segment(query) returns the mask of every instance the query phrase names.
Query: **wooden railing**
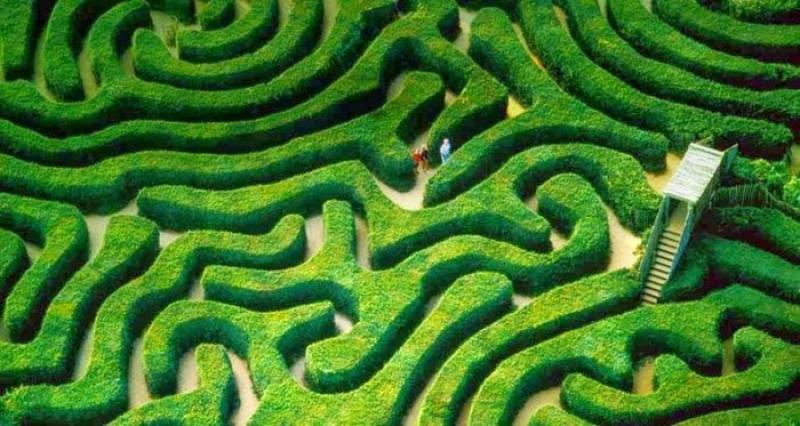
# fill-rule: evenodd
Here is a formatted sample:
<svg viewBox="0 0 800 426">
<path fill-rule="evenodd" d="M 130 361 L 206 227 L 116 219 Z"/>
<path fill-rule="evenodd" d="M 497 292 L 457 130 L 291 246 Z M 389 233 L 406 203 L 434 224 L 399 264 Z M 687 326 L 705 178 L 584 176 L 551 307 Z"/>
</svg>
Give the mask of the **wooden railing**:
<svg viewBox="0 0 800 426">
<path fill-rule="evenodd" d="M 723 159 L 699 199 L 694 203 L 687 203 L 687 214 L 683 224 L 680 240 L 667 278 L 671 277 L 687 247 L 691 239 L 693 230 L 705 211 L 713 206 L 716 201 L 717 189 L 720 183 L 722 174 L 727 172 L 738 152 L 738 146 L 732 146 L 726 150 Z M 647 278 L 659 241 L 662 232 L 670 214 L 670 197 L 665 197 L 662 201 L 658 214 L 651 230 L 639 270 L 639 276 L 642 283 Z M 706 145 L 712 141 L 708 138 L 698 143 Z"/>
<path fill-rule="evenodd" d="M 641 282 L 645 281 L 651 267 L 659 239 L 669 214 L 669 198 L 663 198 L 650 233 L 639 269 L 639 277 Z"/>
<path fill-rule="evenodd" d="M 707 209 L 712 207 L 714 198 L 722 178 L 723 173 L 726 173 L 729 169 L 738 152 L 738 146 L 734 145 L 726 150 L 719 167 L 716 169 L 712 178 L 697 201 L 689 205 L 687 215 L 684 222 L 680 241 L 667 278 L 671 277 L 686 249 L 691 239 L 694 228 L 700 220 Z"/>
<path fill-rule="evenodd" d="M 800 221 L 800 210 L 774 196 L 764 184 L 745 184 L 735 186 L 721 188 L 717 190 L 712 198 L 711 203 L 711 207 L 727 207 L 750 206 L 776 209 L 793 218 Z"/>
</svg>

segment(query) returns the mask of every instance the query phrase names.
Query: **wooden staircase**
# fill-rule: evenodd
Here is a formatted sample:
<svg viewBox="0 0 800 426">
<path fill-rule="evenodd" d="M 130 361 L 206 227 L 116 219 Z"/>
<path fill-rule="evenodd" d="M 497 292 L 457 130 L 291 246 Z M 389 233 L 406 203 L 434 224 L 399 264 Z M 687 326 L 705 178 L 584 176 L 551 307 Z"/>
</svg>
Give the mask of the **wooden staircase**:
<svg viewBox="0 0 800 426">
<path fill-rule="evenodd" d="M 642 299 L 643 306 L 656 304 L 661 296 L 663 286 L 669 278 L 671 269 L 677 254 L 681 238 L 681 234 L 665 228 L 659 237 L 658 243 L 650 270 L 645 281 L 645 287 Z"/>
<path fill-rule="evenodd" d="M 663 286 L 672 276 L 689 242 L 694 227 L 705 210 L 710 199 L 719 184 L 721 174 L 726 170 L 737 153 L 736 147 L 730 148 L 724 152 L 716 150 L 699 143 L 695 143 L 690 145 L 678 168 L 665 189 L 661 205 L 647 243 L 645 253 L 639 269 L 639 276 L 644 287 L 641 299 L 643 306 L 653 305 L 658 303 L 662 295 Z"/>
</svg>

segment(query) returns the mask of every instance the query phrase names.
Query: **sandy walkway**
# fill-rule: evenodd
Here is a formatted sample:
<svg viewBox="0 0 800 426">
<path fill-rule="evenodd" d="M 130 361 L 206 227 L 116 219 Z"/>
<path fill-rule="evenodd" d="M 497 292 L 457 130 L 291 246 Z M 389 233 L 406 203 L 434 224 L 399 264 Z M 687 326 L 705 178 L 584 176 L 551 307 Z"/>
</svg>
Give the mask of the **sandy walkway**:
<svg viewBox="0 0 800 426">
<path fill-rule="evenodd" d="M 128 390 L 129 409 L 140 407 L 153 399 L 146 384 L 143 361 L 143 344 L 141 336 L 133 342 L 133 348 L 129 363 L 128 381 L 129 383 Z M 178 379 L 182 381 L 187 379 Z"/>
<path fill-rule="evenodd" d="M 640 239 L 620 225 L 615 215 L 606 207 L 610 227 L 612 252 L 609 269 L 629 267 L 636 261 L 634 253 Z M 258 402 L 252 386 L 246 361 L 228 351 L 243 404 L 234 414 L 232 424 L 244 425 L 257 407 Z M 142 359 L 142 340 L 138 339 L 134 342 L 129 374 L 129 400 L 131 407 L 139 407 L 152 399 L 145 383 Z M 419 173 L 414 189 L 401 193 L 378 181 L 378 185 L 385 195 L 400 207 L 409 210 L 421 210 L 424 189 L 435 169 Z M 539 407 L 549 404 L 559 405 L 559 387 L 554 387 L 532 395 L 518 415 L 515 424 L 526 421 Z M 179 392 L 188 392 L 197 388 L 197 368 L 193 350 L 186 353 L 181 359 L 179 370 Z M 94 258 L 99 250 L 111 216 L 89 215 L 86 220 L 90 235 L 90 258 Z M 322 217 L 318 215 L 306 219 L 306 230 L 308 241 L 306 256 L 310 257 L 319 252 L 324 242 Z M 85 335 L 78 354 L 73 379 L 80 379 L 87 371 L 92 349 L 93 327 Z M 369 268 L 368 231 L 364 218 L 356 217 L 358 262 L 362 267 Z M 454 42 L 461 52 L 468 51 L 470 28 L 476 12 L 460 9 L 462 31 Z M 97 82 L 91 70 L 87 53 L 82 51 L 78 58 L 87 96 L 93 96 L 97 90 Z M 668 171 L 659 175 L 647 174 L 648 181 L 655 190 L 662 191 L 680 159 L 671 153 L 668 158 Z M 325 12 L 323 38 L 327 36 L 338 12 L 337 0 L 325 0 Z M 44 95 L 52 99 L 52 95 L 44 85 L 41 73 L 39 47 L 37 51 L 35 81 Z M 339 333 L 347 333 L 353 328 L 352 320 L 337 312 L 335 319 Z M 410 409 L 405 424 L 415 424 L 423 396 L 427 390 L 427 386 Z M 515 117 L 526 110 L 516 99 L 510 96 L 507 111 L 508 117 Z M 305 359 L 299 359 L 290 368 L 298 381 L 304 384 Z M 160 246 L 165 247 L 177 239 L 181 233 L 165 230 L 160 232 Z M 390 85 L 387 96 L 391 99 L 399 93 L 405 76 L 401 75 Z M 550 237 L 555 250 L 563 247 L 568 239 L 554 230 Z M 196 279 L 187 298 L 195 300 L 204 298 L 203 290 Z M 800 172 L 800 146 L 794 145 L 793 171 Z M 648 375 L 644 366 L 638 374 L 638 389 L 645 389 Z M 430 143 L 428 132 L 420 135 L 408 149 Z M 27 254 L 35 261 L 42 249 L 26 242 Z M 139 212 L 134 201 L 116 214 L 135 215 Z M 515 293 L 513 302 L 518 306 L 529 304 L 532 298 Z M 128 72 L 133 72 L 131 54 L 129 49 L 121 59 Z M 446 105 L 452 105 L 458 95 L 448 90 L 445 97 Z M 154 18 L 159 29 L 164 23 L 164 18 L 155 11 Z M 428 304 L 428 313 L 438 302 L 438 296 Z M 529 50 L 530 57 L 541 67 L 541 61 Z M 8 338 L 0 324 L 0 340 Z M 286 11 L 282 10 L 281 26 L 285 23 Z M 530 206 L 535 209 L 535 197 L 528 201 Z M 733 371 L 730 359 L 725 371 Z M 464 408 L 465 414 L 470 406 L 468 402 Z M 465 416 L 458 423 L 464 424 Z M 520 36 L 519 27 L 514 27 Z M 281 0 L 281 6 L 287 1 Z"/>
<path fill-rule="evenodd" d="M 671 152 L 666 156 L 666 169 L 660 173 L 655 173 L 647 172 L 646 174 L 648 182 L 652 188 L 662 195 L 664 189 L 676 171 L 681 160 L 681 157 Z"/>
<path fill-rule="evenodd" d="M 470 10 L 463 8 L 459 8 L 459 14 L 460 28 L 461 30 L 454 42 L 455 47 L 460 51 L 466 54 L 469 48 L 469 42 L 471 31 L 471 25 L 477 14 L 477 11 Z"/>
<path fill-rule="evenodd" d="M 527 426 L 531 417 L 542 407 L 550 405 L 558 407 L 562 407 L 560 400 L 561 386 L 554 386 L 538 392 L 531 396 L 526 402 L 515 418 L 513 424 L 515 426 Z"/>
</svg>

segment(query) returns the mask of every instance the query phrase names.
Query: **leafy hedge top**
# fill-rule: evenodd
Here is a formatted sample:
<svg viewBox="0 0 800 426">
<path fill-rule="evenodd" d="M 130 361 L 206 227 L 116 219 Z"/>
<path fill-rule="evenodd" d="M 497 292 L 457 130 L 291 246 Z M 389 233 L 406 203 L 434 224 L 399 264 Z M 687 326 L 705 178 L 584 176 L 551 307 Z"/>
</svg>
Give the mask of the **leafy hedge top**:
<svg viewBox="0 0 800 426">
<path fill-rule="evenodd" d="M 800 128 L 797 28 L 789 2 L 765 2 L 757 12 L 741 1 L 655 0 L 651 11 L 636 0 L 609 0 L 602 9 L 591 0 L 293 0 L 60 0 L 0 1 L 0 424 L 227 424 L 239 406 L 238 380 L 229 353 L 243 359 L 259 401 L 250 424 L 399 424 L 407 416 L 423 425 L 510 424 L 533 393 L 560 385 L 560 406 L 537 410 L 530 424 L 630 424 L 705 423 L 770 416 L 784 423 L 796 422 L 800 318 L 800 224 L 777 199 L 791 200 L 796 191 L 789 153 Z M 719 204 L 706 215 L 675 277 L 666 284 L 658 307 L 638 307 L 643 290 L 634 268 L 608 269 L 625 248 L 620 239 L 646 238 L 661 199 L 647 178 L 664 171 L 669 150 L 678 155 L 689 142 L 709 137 L 718 148 L 738 144 L 742 153 L 726 183 L 749 185 L 763 180 L 773 199 Z M 634 371 L 644 357 L 655 357 L 655 391 L 647 396 L 631 394 Z M 187 393 L 176 393 L 182 358 L 193 349 L 200 385 Z M 138 363 L 143 365 L 149 400 L 136 408 L 129 399 Z M 415 172 L 410 150 L 428 144 L 430 171 Z M 722 376 L 723 341 L 731 339 L 736 372 Z M 396 203 L 397 197 L 423 197 L 421 207 L 409 210 Z M 312 248 L 316 217 L 322 218 L 322 247 Z M 439 147 L 450 138 L 452 155 L 442 163 Z M 353 328 L 336 328 L 345 315 Z M 524 110 L 509 113 L 512 99 Z"/>
</svg>

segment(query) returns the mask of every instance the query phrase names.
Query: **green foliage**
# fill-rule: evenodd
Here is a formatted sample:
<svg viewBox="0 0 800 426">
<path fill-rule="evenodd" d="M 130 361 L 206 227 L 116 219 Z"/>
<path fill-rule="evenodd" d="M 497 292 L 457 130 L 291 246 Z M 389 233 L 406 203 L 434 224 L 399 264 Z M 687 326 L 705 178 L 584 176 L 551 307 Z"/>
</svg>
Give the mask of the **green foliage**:
<svg viewBox="0 0 800 426">
<path fill-rule="evenodd" d="M 731 114 L 789 123 L 798 121 L 800 117 L 800 91 L 784 89 L 777 89 L 769 91 L 758 91 L 733 87 L 709 81 L 677 67 L 653 60 L 641 55 L 613 30 L 601 13 L 597 3 L 590 0 L 560 0 L 555 3 L 562 6 L 569 17 L 568 22 L 573 34 L 590 57 L 640 91 L 656 96 Z"/>
<path fill-rule="evenodd" d="M 800 19 L 800 1 L 794 0 L 719 0 L 719 9 L 739 19 L 762 23 L 791 22 Z"/>
<path fill-rule="evenodd" d="M 196 350 L 196 357 L 200 379 L 200 388 L 185 395 L 175 395 L 163 398 L 145 405 L 139 409 L 131 410 L 111 423 L 118 426 L 162 423 L 166 422 L 190 425 L 196 424 L 211 425 L 215 424 L 220 425 L 225 424 L 225 419 L 235 406 L 236 396 L 236 388 L 231 366 L 223 347 L 218 345 L 200 344 Z"/>
<path fill-rule="evenodd" d="M 789 179 L 788 169 L 784 163 L 772 163 L 762 159 L 757 159 L 752 162 L 752 171 L 755 181 L 766 184 L 769 188 L 773 190 L 781 188 Z"/>
<path fill-rule="evenodd" d="M 236 13 L 235 0 L 209 0 L 197 17 L 198 22 L 203 30 L 214 30 L 225 26 L 229 24 L 234 20 Z"/>
<path fill-rule="evenodd" d="M 102 300 L 129 280 L 146 269 L 158 249 L 157 228 L 149 221 L 137 217 L 119 216 L 111 220 L 102 247 L 96 257 L 81 268 L 69 279 L 47 308 L 41 327 L 32 340 L 23 342 L 0 342 L 0 386 L 5 387 L 24 383 L 28 384 L 67 379 L 75 363 L 76 352 L 81 341 L 82 333 L 89 325 L 98 308 L 94 300 Z M 19 281 L 16 286 L 24 285 L 24 281 Z M 9 299 L 9 306 L 17 301 Z M 34 267 L 42 260 L 36 260 Z"/>
<path fill-rule="evenodd" d="M 612 117 L 665 134 L 677 149 L 685 147 L 689 142 L 709 137 L 719 144 L 739 143 L 742 152 L 752 155 L 775 156 L 785 152 L 790 135 L 789 130 L 784 127 L 731 116 L 727 116 L 668 101 L 641 93 L 591 60 L 569 36 L 556 17 L 551 0 L 538 0 L 530 2 L 520 2 L 518 6 L 521 26 L 526 37 L 536 50 L 552 75 L 572 93 L 586 101 L 590 105 L 607 112 Z"/>
<path fill-rule="evenodd" d="M 786 183 L 783 188 L 783 200 L 787 203 L 796 208 L 800 208 L 800 177 L 796 176 L 792 176 Z"/>
<path fill-rule="evenodd" d="M 178 32 L 176 42 L 181 58 L 194 62 L 211 62 L 225 59 L 247 53 L 260 45 L 274 34 L 278 23 L 278 13 L 277 0 L 253 0 L 250 4 L 250 10 L 246 15 L 227 26 L 223 27 L 223 23 L 230 20 L 234 10 L 233 0 L 222 1 L 210 2 L 208 6 L 198 18 L 204 31 L 183 30 Z M 219 7 L 223 10 L 214 10 Z M 228 18 L 223 17 L 228 13 Z"/>
<path fill-rule="evenodd" d="M 42 308 L 52 300 L 74 268 L 80 267 L 85 260 L 88 241 L 87 229 L 78 211 L 72 206 L 21 197 L 2 193 L 0 197 L 0 225 L 17 231 L 42 247 L 42 252 L 38 259 L 25 272 L 10 293 L 3 314 L 3 322 L 11 337 L 16 340 L 27 340 L 34 334 L 40 325 Z"/>
<path fill-rule="evenodd" d="M 692 368 L 708 373 L 719 369 L 721 346 L 718 335 L 720 322 L 726 321 L 729 310 L 734 310 L 752 324 L 774 330 L 783 330 L 790 322 L 795 330 L 799 311 L 797 307 L 744 287 L 734 286 L 713 294 L 699 301 L 636 310 L 561 334 L 557 337 L 527 348 L 502 361 L 482 385 L 472 403 L 471 420 L 483 425 L 509 422 L 528 396 L 563 380 L 562 400 L 568 410 L 594 422 L 618 422 L 622 424 L 641 424 L 664 423 L 699 414 L 713 407 L 727 407 L 742 403 L 768 402 L 778 398 L 785 400 L 792 394 L 797 372 L 783 370 L 789 359 L 797 356 L 797 347 L 754 330 L 745 328 L 735 335 L 735 345 L 744 358 L 750 359 L 752 366 L 740 374 L 721 377 L 710 377 L 693 373 Z M 656 368 L 656 381 L 661 384 L 656 392 L 646 396 L 632 395 L 619 389 L 630 389 L 635 357 L 666 352 L 674 354 L 658 357 Z M 624 351 L 633 351 L 632 356 L 618 356 Z"/>
<path fill-rule="evenodd" d="M 791 218 L 777 210 L 748 207 L 728 208 L 714 209 L 703 219 L 705 227 L 716 234 L 729 238 L 744 240 L 760 248 L 792 261 L 800 262 L 800 224 Z"/>
<path fill-rule="evenodd" d="M 800 53 L 800 27 L 789 25 L 771 25 L 743 22 L 731 17 L 711 11 L 695 0 L 653 0 L 653 10 L 659 17 L 683 32 L 716 48 L 769 61 L 790 61 Z"/>
<path fill-rule="evenodd" d="M 796 423 L 800 318 L 800 227 L 788 208 L 716 207 L 707 212 L 676 275 L 667 282 L 658 306 L 638 306 L 644 290 L 635 270 L 638 253 L 626 253 L 648 236 L 661 199 L 650 183 L 662 180 L 669 148 L 677 155 L 690 142 L 710 136 L 721 149 L 738 142 L 742 154 L 724 183 L 765 185 L 791 203 L 800 193 L 785 156 L 798 131 L 796 27 L 747 23 L 691 0 L 656 1 L 654 14 L 634 0 L 609 0 L 606 13 L 590 0 L 343 0 L 334 1 L 134 0 L 0 1 L 0 425 L 175 424 L 223 425 L 233 421 L 247 374 L 259 401 L 249 424 L 394 424 L 451 425 L 463 418 L 469 424 L 615 424 L 720 423 L 736 415 L 748 421 L 769 415 L 780 423 Z M 561 403 L 520 419 L 520 410 L 535 392 L 559 385 Z M 656 358 L 654 392 L 644 395 L 633 393 L 633 377 L 644 356 Z M 198 363 L 199 387 L 178 394 L 189 355 Z M 415 170 L 410 151 L 427 143 L 431 170 Z M 143 405 L 133 393 L 143 370 L 149 398 Z M 452 156 L 442 165 L 438 147 L 445 137 L 452 139 Z"/>
<path fill-rule="evenodd" d="M 86 375 L 81 379 L 62 386 L 44 385 L 20 387 L 0 399 L 0 412 L 11 412 L 17 422 L 60 424 L 76 424 L 107 421 L 124 411 L 127 404 L 128 362 L 133 340 L 158 312 L 188 292 L 191 283 L 192 273 L 208 263 L 222 263 L 276 268 L 288 266 L 302 251 L 301 219 L 295 216 L 288 216 L 270 233 L 255 237 L 219 232 L 196 232 L 187 234 L 161 252 L 147 272 L 111 294 L 104 302 L 97 313 L 94 330 L 92 359 Z M 73 398 L 76 393 L 84 396 L 78 400 Z"/>
<path fill-rule="evenodd" d="M 696 239 L 679 270 L 677 276 L 665 285 L 662 297 L 666 300 L 680 300 L 693 297 L 730 282 L 741 282 L 783 298 L 794 303 L 800 298 L 800 284 L 797 280 L 800 267 L 776 255 L 763 251 L 743 242 L 708 236 L 702 236 Z M 789 236 L 774 245 L 779 247 L 795 238 L 794 234 Z M 746 264 L 742 263 L 742 259 L 748 259 Z M 793 246 L 790 250 L 795 251 Z"/>
<path fill-rule="evenodd" d="M 612 0 L 607 3 L 609 20 L 621 37 L 639 51 L 664 62 L 678 66 L 700 75 L 705 78 L 735 85 L 763 89 L 778 87 L 800 88 L 800 68 L 788 64 L 765 62 L 728 53 L 714 49 L 685 35 L 647 10 L 642 3 L 625 0 Z"/>
<path fill-rule="evenodd" d="M 138 75 L 147 80 L 190 89 L 229 89 L 248 86 L 259 81 L 265 81 L 277 75 L 312 50 L 317 40 L 323 14 L 322 3 L 311 0 L 299 0 L 294 3 L 285 28 L 279 31 L 272 40 L 259 46 L 250 54 L 210 63 L 193 63 L 177 59 L 171 55 L 153 32 L 145 30 L 138 31 L 134 37 L 134 64 Z M 216 0 L 216 5 L 226 0 Z"/>
</svg>

